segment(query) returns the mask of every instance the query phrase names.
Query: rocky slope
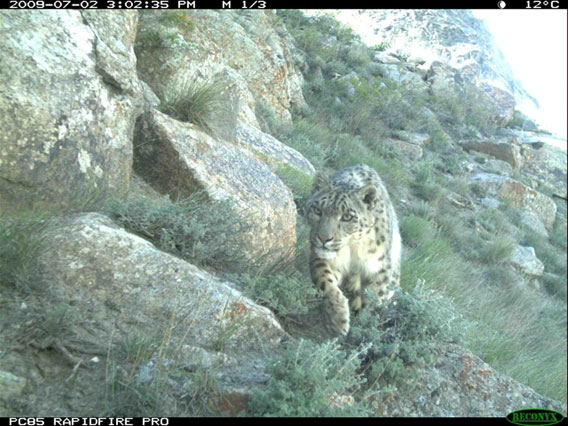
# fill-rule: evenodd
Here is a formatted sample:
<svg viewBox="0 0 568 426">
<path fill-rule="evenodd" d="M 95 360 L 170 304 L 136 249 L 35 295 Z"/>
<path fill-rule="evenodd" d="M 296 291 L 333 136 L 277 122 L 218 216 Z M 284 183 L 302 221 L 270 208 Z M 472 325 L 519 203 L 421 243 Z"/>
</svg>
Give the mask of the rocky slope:
<svg viewBox="0 0 568 426">
<path fill-rule="evenodd" d="M 278 175 L 283 167 L 308 178 L 316 170 L 303 155 L 260 129 L 260 104 L 283 122 L 292 122 L 292 108 L 307 108 L 301 87 L 307 65 L 299 62 L 292 39 L 273 12 L 208 11 L 143 13 L 138 12 L 72 11 L 0 11 L 0 59 L 0 212 L 9 219 L 16 208 L 61 210 L 83 198 L 102 200 L 109 194 L 145 193 L 150 198 L 188 196 L 201 190 L 209 201 L 230 201 L 235 216 L 248 224 L 238 246 L 246 262 L 243 271 L 257 276 L 275 266 L 289 268 L 297 245 L 297 214 L 292 193 Z M 0 275 L 0 416 L 140 415 L 128 410 L 127 389 L 155 398 L 164 388 L 175 390 L 159 401 L 164 415 L 186 403 L 186 413 L 235 415 L 245 408 L 249 394 L 267 384 L 266 362 L 279 356 L 283 343 L 295 339 L 293 328 L 284 329 L 275 314 L 243 294 L 235 284 L 168 253 L 139 236 L 125 231 L 101 212 L 56 216 L 34 247 L 34 258 L 25 274 Z M 502 107 L 501 120 L 511 118 L 514 97 L 523 91 L 513 83 L 488 39 L 466 13 L 442 22 L 428 11 L 401 11 L 387 16 L 377 10 L 367 17 L 391 48 L 374 58 L 379 65 L 394 65 L 390 71 L 420 82 L 424 90 L 435 87 L 440 75 L 435 61 L 443 60 L 442 72 L 455 78 L 480 78 Z M 472 183 L 484 187 L 486 204 L 509 202 L 525 215 L 528 224 L 546 237 L 552 231 L 558 208 L 552 194 L 566 198 L 566 165 L 560 152 L 538 142 L 539 134 L 504 129 L 497 139 L 479 135 L 457 140 L 455 146 L 484 159 L 463 164 Z M 374 402 L 377 415 L 505 415 L 514 409 L 536 406 L 564 411 L 566 407 L 499 373 L 463 347 L 451 346 L 441 349 L 439 364 L 422 372 L 423 386 Z M 167 97 L 182 91 L 187 83 L 220 82 L 227 97 L 234 99 L 233 122 L 221 133 L 209 134 L 195 124 L 181 122 L 159 110 Z M 405 55 L 412 66 L 401 65 L 398 24 L 402 20 L 420 35 L 430 34 L 423 51 L 436 53 L 426 62 Z M 422 157 L 430 142 L 430 136 L 414 132 L 388 141 L 409 163 Z M 538 280 L 543 273 L 532 251 L 520 247 L 512 262 Z M 1 243 L 12 250 L 18 246 L 9 232 Z M 212 391 L 207 371 L 214 372 L 217 385 Z M 196 409 L 200 395 L 207 394 L 205 406 Z M 456 198 L 455 202 L 472 207 L 472 201 Z M 100 204 L 88 210 L 102 210 Z"/>
<path fill-rule="evenodd" d="M 342 10 L 334 14 L 338 20 L 345 23 L 361 36 L 362 41 L 371 46 L 384 46 L 381 53 L 376 56 L 379 61 L 389 64 L 400 63 L 401 58 L 429 73 L 427 78 L 431 80 L 474 83 L 489 95 L 499 109 L 500 120 L 504 123 L 511 119 L 515 105 L 525 100 L 538 104 L 535 99 L 525 91 L 519 81 L 514 78 L 512 71 L 496 45 L 484 22 L 474 17 L 469 10 Z M 435 84 L 431 86 L 435 90 L 445 88 L 445 84 Z"/>
</svg>

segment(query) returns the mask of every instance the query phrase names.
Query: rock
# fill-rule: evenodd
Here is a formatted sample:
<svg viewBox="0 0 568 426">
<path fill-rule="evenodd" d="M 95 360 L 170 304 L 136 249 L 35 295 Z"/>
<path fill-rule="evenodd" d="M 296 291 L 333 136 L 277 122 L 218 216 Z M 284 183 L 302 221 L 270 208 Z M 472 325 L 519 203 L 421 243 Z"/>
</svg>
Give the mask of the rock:
<svg viewBox="0 0 568 426">
<path fill-rule="evenodd" d="M 537 257 L 533 247 L 529 247 L 516 245 L 513 250 L 510 261 L 511 264 L 525 274 L 535 277 L 541 277 L 544 272 L 544 265 Z"/>
<path fill-rule="evenodd" d="M 274 355 L 289 337 L 270 310 L 256 304 L 237 289 L 234 284 L 221 280 L 178 258 L 159 250 L 147 241 L 120 228 L 107 217 L 95 212 L 54 219 L 45 235 L 38 256 L 38 274 L 42 279 L 41 299 L 48 306 L 68 306 L 80 314 L 80 319 L 65 325 L 65 329 L 76 344 L 103 348 L 103 354 L 112 354 L 106 362 L 92 363 L 87 377 L 95 383 L 104 383 L 108 378 L 108 363 L 137 336 L 150 340 L 157 337 L 160 348 L 150 359 L 133 363 L 136 369 L 127 380 L 144 387 L 157 379 L 174 395 L 193 395 L 200 384 L 199 375 L 207 378 L 207 386 L 214 380 L 216 394 L 209 397 L 209 406 L 235 416 L 243 407 L 232 407 L 227 401 L 246 400 L 253 389 L 267 382 L 268 376 L 265 372 L 266 353 Z M 33 389 L 53 389 L 51 393 L 38 392 L 32 399 L 33 405 L 47 407 L 63 398 L 69 405 L 68 412 L 80 413 L 86 399 L 100 396 L 100 389 L 92 393 L 93 387 L 75 383 L 72 389 L 82 388 L 71 403 L 68 399 L 69 387 L 64 388 L 65 395 L 61 395 L 61 380 L 69 376 L 71 369 L 65 365 L 60 374 L 48 374 L 35 380 Z M 87 337 L 83 330 L 90 330 Z M 51 361 L 49 366 L 58 364 Z"/>
<path fill-rule="evenodd" d="M 121 190 L 128 186 L 132 159 L 132 136 L 135 121 L 144 104 L 141 86 L 136 76 L 136 60 L 133 49 L 137 20 L 137 11 L 120 11 L 113 13 L 102 11 L 57 10 L 41 11 L 27 10 L 20 13 L 0 12 L 2 64 L 0 68 L 0 126 L 3 130 L 0 136 L 0 207 L 18 204 L 29 205 L 46 203 L 52 206 L 62 206 L 85 194 Z"/>
<path fill-rule="evenodd" d="M 250 266 L 259 268 L 271 264 L 290 261 L 294 248 L 295 240 L 296 209 L 291 192 L 269 168 L 248 150 L 220 140 L 216 140 L 201 131 L 194 125 L 177 121 L 157 111 L 142 115 L 136 127 L 134 170 L 161 192 L 186 196 L 198 190 L 205 190 L 210 199 L 231 201 L 236 215 L 251 226 L 242 234 L 242 251 Z"/>
<path fill-rule="evenodd" d="M 243 11 L 239 14 L 204 9 L 187 11 L 158 11 L 154 13 L 141 15 L 137 40 L 138 71 L 141 79 L 148 83 L 156 93 L 163 93 L 165 88 L 174 91 L 180 89 L 171 84 L 181 76 L 192 81 L 212 81 L 222 74 L 240 100 L 238 110 L 239 120 L 258 127 L 254 113 L 257 100 L 262 100 L 280 119 L 291 121 L 290 108 L 293 104 L 300 106 L 305 104 L 301 87 L 303 78 L 292 57 L 293 42 L 286 32 L 278 33 L 272 23 L 275 17 L 273 11 Z M 180 19 L 171 19 L 174 12 Z"/>
<path fill-rule="evenodd" d="M 385 146 L 393 149 L 400 154 L 405 158 L 409 160 L 417 160 L 423 157 L 423 148 L 419 145 L 407 142 L 399 139 L 387 138 L 382 141 Z"/>
<path fill-rule="evenodd" d="M 513 176 L 514 172 L 512 167 L 509 163 L 502 160 L 490 158 L 480 167 L 480 169 L 489 173 L 493 173 L 509 177 Z"/>
<path fill-rule="evenodd" d="M 403 131 L 398 131 L 394 133 L 397 138 L 386 138 L 383 143 L 387 146 L 391 147 L 396 151 L 403 155 L 407 160 L 416 160 L 422 158 L 424 152 L 423 147 L 431 142 L 431 138 L 428 134 L 418 133 L 414 133 Z"/>
<path fill-rule="evenodd" d="M 403 131 L 396 131 L 396 135 L 409 143 L 417 145 L 422 147 L 430 143 L 432 139 L 430 135 L 425 133 L 414 133 Z"/>
<path fill-rule="evenodd" d="M 567 155 L 565 151 L 550 145 L 546 144 L 541 147 L 533 150 L 533 154 L 531 158 L 525 162 L 523 171 L 529 173 L 539 181 L 550 187 L 558 195 L 566 197 L 567 191 Z"/>
<path fill-rule="evenodd" d="M 26 379 L 17 376 L 11 373 L 6 371 L 0 370 L 0 401 L 4 400 L 4 401 L 21 396 L 21 395 L 26 384 Z"/>
<path fill-rule="evenodd" d="M 440 348 L 441 359 L 437 365 L 421 370 L 419 378 L 415 380 L 416 386 L 412 389 L 403 388 L 390 392 L 377 393 L 372 403 L 378 415 L 385 416 L 429 417 L 504 417 L 512 411 L 527 408 L 546 408 L 566 413 L 566 406 L 559 402 L 540 395 L 530 388 L 498 372 L 467 349 L 453 344 L 449 344 Z"/>
<path fill-rule="evenodd" d="M 487 154 L 492 156 L 499 160 L 505 161 L 515 169 L 519 169 L 522 165 L 522 159 L 519 147 L 510 143 L 487 140 L 482 141 L 480 140 L 471 140 L 469 141 L 465 141 L 459 142 L 462 148 L 467 151 L 475 151 Z"/>
<path fill-rule="evenodd" d="M 397 82 L 400 84 L 406 84 L 408 88 L 416 90 L 426 91 L 428 87 L 420 75 L 414 72 L 409 71 L 403 67 L 397 64 L 384 64 L 383 68 L 388 78 Z"/>
<path fill-rule="evenodd" d="M 263 132 L 255 127 L 240 121 L 237 126 L 236 142 L 248 149 L 253 151 L 256 155 L 264 161 L 274 170 L 280 166 L 288 166 L 310 176 L 315 174 L 315 169 L 311 163 L 301 154 L 297 151 L 281 142 L 272 136 Z"/>
<path fill-rule="evenodd" d="M 499 207 L 502 203 L 498 200 L 494 198 L 487 197 L 485 198 L 480 199 L 481 205 L 489 209 L 495 209 Z"/>
<path fill-rule="evenodd" d="M 263 348 L 277 348 L 287 336 L 269 310 L 254 303 L 230 283 L 221 281 L 208 273 L 172 255 L 159 251 L 151 243 L 120 228 L 104 215 L 89 213 L 61 219 L 51 231 L 47 233 L 38 260 L 38 267 L 45 284 L 44 291 L 46 300 L 72 305 L 81 311 L 86 323 L 96 324 L 96 328 L 111 333 L 113 321 L 120 324 L 118 333 L 123 336 L 135 333 L 150 334 L 168 321 L 173 321 L 172 342 L 188 342 L 207 351 L 227 353 L 231 356 L 248 355 L 262 352 Z M 104 348 L 111 339 L 108 334 L 100 343 Z"/>
<path fill-rule="evenodd" d="M 557 208 L 556 205 L 552 199 L 517 181 L 500 175 L 489 173 L 478 173 L 471 177 L 471 183 L 476 183 L 487 189 L 487 194 L 491 197 L 496 197 L 502 200 L 508 200 L 517 209 L 535 217 L 537 219 L 541 221 L 547 230 L 551 230 L 555 220 Z"/>
<path fill-rule="evenodd" d="M 426 63 L 426 60 L 420 56 L 412 55 L 408 57 L 407 61 L 412 64 L 418 65 L 422 65 Z"/>
<path fill-rule="evenodd" d="M 381 58 L 399 52 L 409 59 L 420 56 L 425 62 L 421 67 L 430 70 L 428 79 L 433 93 L 443 97 L 449 94 L 459 95 L 458 89 L 466 84 L 478 87 L 489 96 L 491 102 L 497 110 L 495 121 L 504 124 L 512 118 L 515 104 L 529 101 L 538 107 L 536 100 L 528 94 L 514 76 L 510 67 L 494 41 L 484 22 L 474 18 L 471 11 L 467 10 L 402 10 L 342 10 L 335 14 L 336 19 L 350 26 L 368 46 L 387 45 L 387 49 L 382 53 Z"/>
<path fill-rule="evenodd" d="M 522 211 L 519 212 L 520 218 L 520 222 L 528 227 L 538 234 L 542 236 L 547 239 L 549 238 L 549 234 L 546 228 L 542 222 L 535 216 Z"/>
<path fill-rule="evenodd" d="M 510 88 L 516 84 L 508 81 L 494 82 L 496 81 L 486 81 L 481 84 L 482 93 L 486 94 L 496 111 L 497 115 L 493 119 L 494 123 L 500 126 L 504 126 L 512 120 L 514 113 L 516 104 L 514 91 L 513 93 Z M 475 75 L 476 71 L 472 71 L 472 75 Z M 473 68 L 477 67 L 476 63 Z"/>
<path fill-rule="evenodd" d="M 551 230 L 556 216 L 556 205 L 552 199 L 517 181 L 510 179 L 506 179 L 501 187 L 499 191 L 501 198 L 506 199 L 512 202 L 514 206 L 520 210 L 537 217 L 543 224 L 547 230 Z"/>
<path fill-rule="evenodd" d="M 378 51 L 374 53 L 373 57 L 374 61 L 384 64 L 399 64 L 401 63 L 400 59 L 399 59 L 384 52 Z"/>
<path fill-rule="evenodd" d="M 456 79 L 457 81 L 456 72 L 451 67 L 439 61 L 433 61 L 430 65 L 430 67 L 427 71 L 426 76 L 426 80 L 430 86 L 432 93 L 436 96 L 442 99 L 448 97 L 448 94 L 457 92 L 457 88 Z"/>
</svg>

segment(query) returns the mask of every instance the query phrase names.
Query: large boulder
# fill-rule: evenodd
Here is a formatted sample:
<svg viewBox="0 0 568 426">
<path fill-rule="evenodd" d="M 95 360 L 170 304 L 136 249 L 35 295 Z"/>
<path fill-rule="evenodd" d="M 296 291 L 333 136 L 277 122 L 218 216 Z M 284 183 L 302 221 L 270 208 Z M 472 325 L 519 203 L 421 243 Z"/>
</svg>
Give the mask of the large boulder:
<svg viewBox="0 0 568 426">
<path fill-rule="evenodd" d="M 555 220 L 557 208 L 555 203 L 552 199 L 528 186 L 520 182 L 507 177 L 491 173 L 478 173 L 471 177 L 471 182 L 479 185 L 485 188 L 489 196 L 496 197 L 502 200 L 507 200 L 517 209 L 535 217 L 536 219 L 540 220 L 547 230 L 551 230 Z"/>
<path fill-rule="evenodd" d="M 242 252 L 250 266 L 260 267 L 291 259 L 295 242 L 296 209 L 291 192 L 277 176 L 273 174 L 266 164 L 258 160 L 249 150 L 221 140 L 217 140 L 199 130 L 195 125 L 177 121 L 157 111 L 142 114 L 137 127 L 135 142 L 135 152 L 134 169 L 157 189 L 163 193 L 187 196 L 198 190 L 204 190 L 212 200 L 230 200 L 237 216 L 249 225 L 242 237 Z"/>
<path fill-rule="evenodd" d="M 546 144 L 538 148 L 533 150 L 533 155 L 524 165 L 524 172 L 530 175 L 547 186 L 558 195 L 563 197 L 567 197 L 567 155 L 565 150 Z"/>
<path fill-rule="evenodd" d="M 538 258 L 533 247 L 515 245 L 509 262 L 516 268 L 527 275 L 533 277 L 542 277 L 544 272 L 545 266 Z"/>
<path fill-rule="evenodd" d="M 414 383 L 417 385 L 409 389 L 403 388 L 390 392 L 381 392 L 375 398 L 373 405 L 379 415 L 390 416 L 433 417 L 503 417 L 515 410 L 526 408 L 546 408 L 566 413 L 566 406 L 559 402 L 540 395 L 532 389 L 497 371 L 465 348 L 451 344 L 440 348 L 440 361 L 434 366 L 422 370 Z"/>
<path fill-rule="evenodd" d="M 86 11 L 64 10 L 26 11 L 0 11 L 2 64 L 0 73 L 0 206 L 43 202 L 58 206 L 91 192 L 121 189 L 128 186 L 132 161 L 132 137 L 135 121 L 144 104 L 143 90 L 136 77 L 136 60 L 133 48 L 137 24 L 137 11 Z"/>
<path fill-rule="evenodd" d="M 236 132 L 236 142 L 255 153 L 260 158 L 267 163 L 268 166 L 275 170 L 282 166 L 291 167 L 298 171 L 311 176 L 315 174 L 315 169 L 311 163 L 300 153 L 294 149 L 284 144 L 277 139 L 253 126 L 243 122 L 238 122 Z"/>
<path fill-rule="evenodd" d="M 170 92 L 180 92 L 178 82 L 189 81 L 204 82 L 222 79 L 227 87 L 231 88 L 240 100 L 237 113 L 240 120 L 258 126 L 255 115 L 256 102 L 260 100 L 280 118 L 289 121 L 291 117 L 289 109 L 294 104 L 301 105 L 305 103 L 301 89 L 302 77 L 292 58 L 292 41 L 285 31 L 275 30 L 275 14 L 270 11 L 191 10 L 187 11 L 158 11 L 141 15 L 139 35 L 137 40 L 138 70 L 141 79 L 148 83 L 153 90 L 165 96 Z"/>
<path fill-rule="evenodd" d="M 467 151 L 475 151 L 490 155 L 499 160 L 504 161 L 511 165 L 515 169 L 519 169 L 522 164 L 522 159 L 520 149 L 518 146 L 508 142 L 487 140 L 470 140 L 468 141 L 459 142 L 462 148 Z"/>
<path fill-rule="evenodd" d="M 519 147 L 522 158 L 522 165 L 520 171 L 529 178 L 535 180 L 547 190 L 565 198 L 567 189 L 567 180 L 566 139 L 548 134 L 532 131 L 505 128 L 498 131 L 498 140 L 501 142 L 507 142 L 515 145 Z"/>
<path fill-rule="evenodd" d="M 289 336 L 281 327 L 272 312 L 248 299 L 234 284 L 216 277 L 174 256 L 159 250 L 149 242 L 120 228 L 107 217 L 96 212 L 52 219 L 39 244 L 33 285 L 26 294 L 25 301 L 16 303 L 17 296 L 0 285 L 0 301 L 5 305 L 0 316 L 0 352 L 2 359 L 0 374 L 0 412 L 4 416 L 78 416 L 101 411 L 134 415 L 147 408 L 164 414 L 181 413 L 198 412 L 193 406 L 196 399 L 218 412 L 236 415 L 253 389 L 266 383 L 269 377 L 265 370 L 266 357 L 275 356 Z"/>
<path fill-rule="evenodd" d="M 88 213 L 60 219 L 54 229 L 50 230 L 44 238 L 38 261 L 38 273 L 42 278 L 44 294 L 47 300 L 70 304 L 80 309 L 83 319 L 101 329 L 110 330 L 112 321 L 119 321 L 121 333 L 150 331 L 157 326 L 164 327 L 172 318 L 176 321 L 173 339 L 181 339 L 207 351 L 223 351 L 235 356 L 262 351 L 261 347 L 276 348 L 287 335 L 269 310 L 254 303 L 229 282 L 219 280 L 208 273 L 172 255 L 160 251 L 149 242 L 118 227 L 106 216 L 96 213 Z"/>
</svg>

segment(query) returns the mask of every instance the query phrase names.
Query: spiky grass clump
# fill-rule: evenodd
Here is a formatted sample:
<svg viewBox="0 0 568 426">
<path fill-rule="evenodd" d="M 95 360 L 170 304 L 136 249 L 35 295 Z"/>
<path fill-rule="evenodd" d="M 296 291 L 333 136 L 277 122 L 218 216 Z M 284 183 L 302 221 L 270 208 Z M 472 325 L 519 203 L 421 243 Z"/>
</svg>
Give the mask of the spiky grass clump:
<svg viewBox="0 0 568 426">
<path fill-rule="evenodd" d="M 238 100 L 229 87 L 221 78 L 203 82 L 184 77 L 175 79 L 164 89 L 161 97 L 162 101 L 159 107 L 161 111 L 180 121 L 192 123 L 198 126 L 213 137 L 228 140 L 233 140 L 235 136 L 237 116 Z"/>
<path fill-rule="evenodd" d="M 30 211 L 15 213 L 4 213 L 0 215 L 0 285 L 12 286 L 19 290 L 28 290 L 33 285 L 35 266 L 35 262 L 41 246 L 42 236 L 47 227 L 49 215 Z"/>
</svg>

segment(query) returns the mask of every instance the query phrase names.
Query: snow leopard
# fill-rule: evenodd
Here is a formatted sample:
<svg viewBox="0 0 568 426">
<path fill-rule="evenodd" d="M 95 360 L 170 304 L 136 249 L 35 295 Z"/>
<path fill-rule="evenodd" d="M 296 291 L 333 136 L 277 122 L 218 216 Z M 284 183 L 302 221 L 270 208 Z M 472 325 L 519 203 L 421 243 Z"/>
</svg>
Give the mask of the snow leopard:
<svg viewBox="0 0 568 426">
<path fill-rule="evenodd" d="M 380 301 L 385 301 L 391 298 L 400 281 L 401 240 L 396 213 L 383 183 L 376 171 L 363 163 L 337 171 L 330 176 L 320 173 L 316 174 L 309 199 L 306 205 L 306 213 L 310 228 L 310 272 L 313 284 L 323 292 L 323 306 L 329 328 L 335 333 L 345 336 L 350 330 L 350 314 L 355 316 L 363 307 L 365 302 L 364 289 L 368 287 L 376 293 Z"/>
</svg>

